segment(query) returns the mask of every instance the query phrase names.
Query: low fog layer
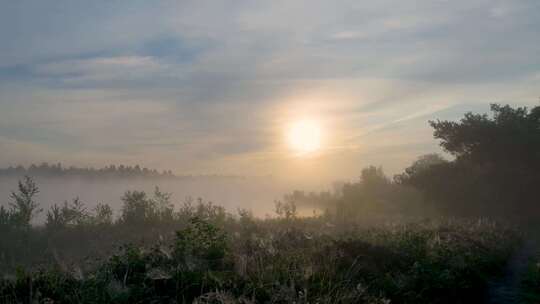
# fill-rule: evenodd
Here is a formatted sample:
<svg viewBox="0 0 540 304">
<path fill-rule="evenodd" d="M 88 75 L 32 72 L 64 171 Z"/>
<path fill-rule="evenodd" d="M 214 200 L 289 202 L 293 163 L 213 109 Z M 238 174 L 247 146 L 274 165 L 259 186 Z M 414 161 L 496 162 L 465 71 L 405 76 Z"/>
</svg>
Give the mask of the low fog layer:
<svg viewBox="0 0 540 304">
<path fill-rule="evenodd" d="M 34 177 L 40 190 L 36 200 L 44 210 L 48 210 L 50 206 L 79 197 L 88 210 L 92 210 L 98 203 L 107 203 L 113 208 L 116 217 L 122 205 L 121 198 L 126 191 L 133 190 L 144 191 L 151 195 L 157 185 L 162 191 L 172 193 L 172 200 L 176 207 L 182 204 L 190 197 L 195 200 L 199 198 L 223 206 L 230 212 L 236 213 L 237 208 L 249 209 L 257 216 L 263 217 L 274 212 L 274 201 L 279 199 L 286 193 L 292 190 L 290 185 L 288 186 L 271 177 L 197 177 L 180 179 L 176 178 L 164 179 L 124 178 L 111 178 L 93 179 L 66 177 Z M 10 193 L 17 189 L 18 177 L 0 177 L 0 205 L 8 205 Z M 36 223 L 43 223 L 46 211 L 39 213 Z"/>
</svg>

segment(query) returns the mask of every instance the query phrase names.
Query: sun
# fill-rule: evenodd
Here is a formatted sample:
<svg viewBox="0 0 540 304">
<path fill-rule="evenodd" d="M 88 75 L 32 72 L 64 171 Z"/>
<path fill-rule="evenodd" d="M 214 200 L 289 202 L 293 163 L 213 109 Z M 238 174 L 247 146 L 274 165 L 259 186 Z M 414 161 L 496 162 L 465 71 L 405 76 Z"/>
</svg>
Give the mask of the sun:
<svg viewBox="0 0 540 304">
<path fill-rule="evenodd" d="M 304 119 L 304 120 L 297 121 L 291 124 L 287 132 L 287 138 L 290 148 L 299 154 L 306 154 L 318 151 L 321 147 L 321 128 L 319 123 L 313 120 Z"/>
</svg>

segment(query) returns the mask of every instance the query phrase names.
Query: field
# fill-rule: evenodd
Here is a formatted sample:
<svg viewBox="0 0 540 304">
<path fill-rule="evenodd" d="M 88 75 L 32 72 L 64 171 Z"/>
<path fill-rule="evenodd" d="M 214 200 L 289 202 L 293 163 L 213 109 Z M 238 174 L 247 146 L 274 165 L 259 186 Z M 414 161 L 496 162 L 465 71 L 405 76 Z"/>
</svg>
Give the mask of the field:
<svg viewBox="0 0 540 304">
<path fill-rule="evenodd" d="M 32 231 L 34 246 L 45 253 L 31 263 L 32 267 L 6 267 L 6 274 L 0 284 L 0 303 L 310 303 L 481 303 L 485 300 L 487 282 L 501 275 L 506 262 L 520 243 L 520 236 L 516 231 L 488 220 L 428 220 L 397 224 L 361 225 L 357 222 L 338 222 L 327 216 L 299 218 L 290 212 L 281 212 L 277 218 L 257 219 L 243 210 L 236 216 L 220 212 L 219 207 L 202 204 L 197 207 L 178 213 L 168 222 L 161 220 L 152 224 L 136 225 L 119 222 L 101 225 L 93 224 L 71 226 L 55 231 L 44 229 Z M 119 247 L 105 247 L 107 237 Z M 93 242 L 103 245 L 102 249 L 91 250 Z M 39 244 L 38 239 L 48 239 L 47 245 Z M 538 279 L 538 273 L 531 272 L 531 279 Z M 55 248 L 55 241 L 65 247 Z"/>
</svg>

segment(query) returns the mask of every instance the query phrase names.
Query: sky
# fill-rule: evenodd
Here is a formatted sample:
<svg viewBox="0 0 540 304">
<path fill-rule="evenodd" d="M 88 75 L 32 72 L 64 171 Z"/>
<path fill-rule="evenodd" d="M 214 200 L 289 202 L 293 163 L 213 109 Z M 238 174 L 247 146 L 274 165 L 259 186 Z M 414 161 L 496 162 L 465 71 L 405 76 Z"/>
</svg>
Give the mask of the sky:
<svg viewBox="0 0 540 304">
<path fill-rule="evenodd" d="M 540 1 L 525 0 L 335 1 L 302 0 L 270 1 L 238 0 L 150 1 L 0 0 L 0 166 L 46 162 L 82 166 L 102 166 L 121 163 L 193 174 L 203 173 L 282 176 L 328 180 L 358 176 L 366 165 L 382 165 L 388 174 L 397 173 L 422 154 L 441 151 L 427 122 L 431 119 L 459 119 L 466 111 L 486 112 L 492 102 L 529 106 L 539 105 L 540 93 Z M 287 144 L 287 131 L 293 123 L 306 119 L 317 122 L 321 131 L 321 148 L 308 155 L 297 155 Z"/>
</svg>

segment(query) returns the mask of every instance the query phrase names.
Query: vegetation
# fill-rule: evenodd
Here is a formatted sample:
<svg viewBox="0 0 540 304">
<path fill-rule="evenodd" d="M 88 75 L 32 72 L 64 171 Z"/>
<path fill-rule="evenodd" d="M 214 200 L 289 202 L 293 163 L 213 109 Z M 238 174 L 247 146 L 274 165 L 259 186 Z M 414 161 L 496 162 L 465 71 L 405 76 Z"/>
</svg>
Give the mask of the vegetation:
<svg viewBox="0 0 540 304">
<path fill-rule="evenodd" d="M 96 178 L 119 177 L 134 177 L 157 178 L 171 178 L 175 176 L 170 170 L 159 172 L 155 169 L 142 168 L 138 165 L 133 166 L 117 165 L 112 165 L 97 169 L 95 168 L 81 168 L 72 166 L 68 167 L 63 167 L 61 163 L 55 164 L 49 164 L 45 162 L 39 165 L 33 164 L 26 168 L 21 165 L 0 169 L 0 176 L 12 176 L 19 177 L 23 176 L 58 177 L 71 177 L 75 176 L 79 177 Z"/>
<path fill-rule="evenodd" d="M 72 210 L 81 210 L 79 201 L 62 207 L 70 220 L 54 226 L 49 221 L 44 229 L 34 228 L 29 233 L 44 236 L 50 240 L 36 251 L 51 252 L 50 261 L 30 267 L 12 269 L 13 276 L 1 280 L 0 293 L 3 303 L 37 302 L 54 303 L 233 303 L 468 303 L 482 300 L 485 281 L 499 273 L 508 257 L 520 241 L 515 231 L 487 220 L 426 221 L 418 223 L 385 225 L 366 227 L 340 221 L 328 216 L 298 218 L 293 211 L 294 207 L 282 202 L 278 218 L 257 219 L 241 209 L 237 216 L 226 213 L 222 208 L 200 201 L 195 205 L 186 204 L 178 211 L 161 213 L 155 197 L 150 199 L 142 192 L 129 192 L 124 198 L 125 207 L 120 218 L 111 224 L 93 220 L 98 213 L 82 218 Z M 76 257 L 75 250 L 85 246 L 84 253 L 89 253 L 87 245 L 101 232 L 114 235 L 114 242 L 131 238 L 131 242 L 89 261 L 83 254 L 70 262 L 59 256 L 59 251 Z M 66 241 L 70 236 L 79 238 L 77 242 Z M 139 239 L 148 228 L 146 239 Z"/>
<path fill-rule="evenodd" d="M 170 170 L 159 171 L 156 169 L 151 169 L 137 165 L 132 166 L 126 165 L 110 165 L 102 168 L 84 167 L 77 167 L 73 166 L 65 167 L 61 163 L 51 164 L 46 162 L 39 164 L 32 164 L 27 167 L 20 165 L 14 166 L 10 166 L 6 168 L 0 168 L 0 177 L 9 177 L 20 178 L 26 176 L 49 178 L 76 177 L 86 179 L 120 178 L 125 179 L 133 178 L 156 179 L 187 179 L 191 178 L 214 179 L 239 179 L 246 178 L 242 176 L 228 175 L 176 175 Z"/>
<path fill-rule="evenodd" d="M 512 215 L 522 220 L 537 217 L 540 209 L 536 187 L 540 181 L 540 174 L 534 168 L 540 168 L 540 106 L 529 109 L 522 107 L 515 108 L 494 104 L 490 107 L 494 115 L 467 113 L 459 122 L 447 121 L 432 121 L 431 125 L 434 129 L 434 137 L 439 139 L 444 150 L 456 158 L 452 161 L 434 158 L 419 160 L 398 177 L 399 183 L 412 186 L 422 192 L 426 201 L 443 209 L 446 214 L 482 216 L 505 216 Z"/>
<path fill-rule="evenodd" d="M 530 261 L 525 277 L 523 278 L 522 285 L 523 292 L 522 295 L 522 301 L 525 303 L 536 303 L 540 302 L 540 256 L 536 256 Z"/>
</svg>

